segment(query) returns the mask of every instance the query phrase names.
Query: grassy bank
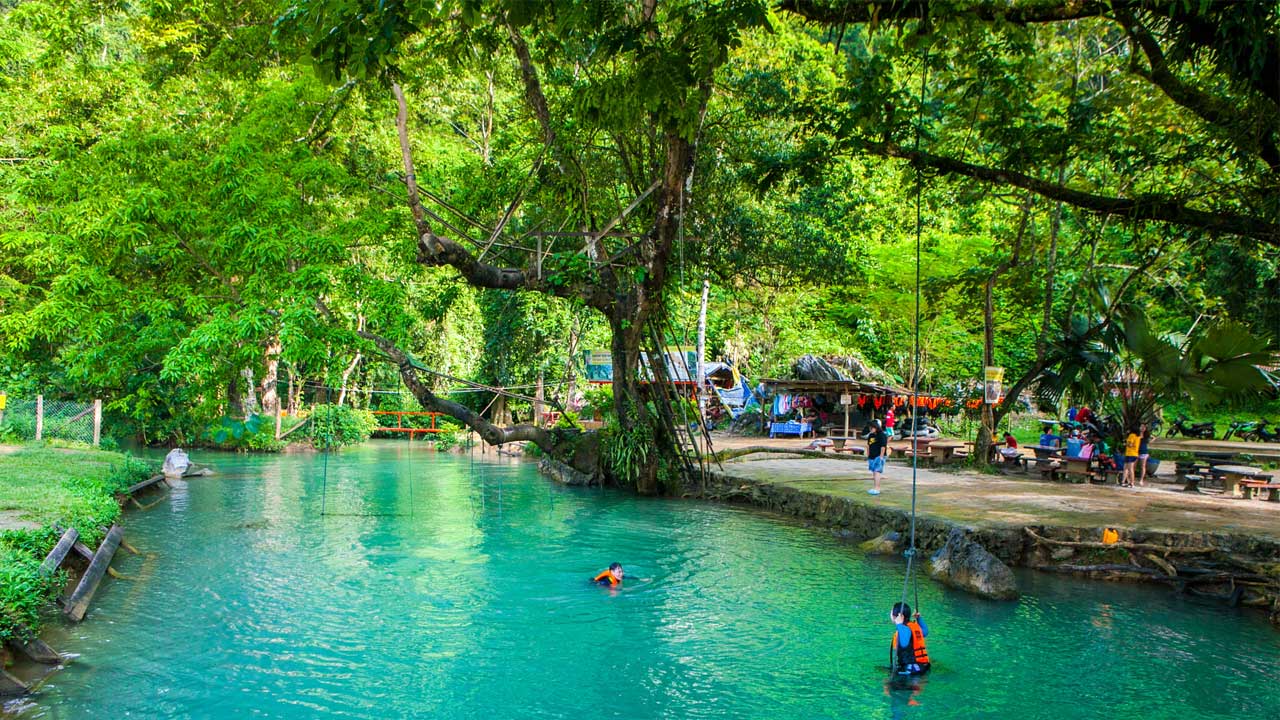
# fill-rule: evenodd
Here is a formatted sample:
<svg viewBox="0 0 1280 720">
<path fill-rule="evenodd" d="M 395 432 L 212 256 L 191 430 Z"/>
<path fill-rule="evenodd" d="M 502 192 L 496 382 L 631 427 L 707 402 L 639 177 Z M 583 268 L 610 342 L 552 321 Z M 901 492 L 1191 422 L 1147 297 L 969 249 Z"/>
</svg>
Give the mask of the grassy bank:
<svg viewBox="0 0 1280 720">
<path fill-rule="evenodd" d="M 57 576 L 41 578 L 37 569 L 59 538 L 53 524 L 78 528 L 83 541 L 91 547 L 96 546 L 103 534 L 100 528 L 109 527 L 121 513 L 114 495 L 148 475 L 149 467 L 142 462 L 119 453 L 89 449 L 57 448 L 29 445 L 8 453 L 12 448 L 1 448 L 0 461 L 0 640 L 13 636 L 18 623 L 36 630 L 40 623 L 40 610 L 62 586 L 63 578 Z"/>
</svg>

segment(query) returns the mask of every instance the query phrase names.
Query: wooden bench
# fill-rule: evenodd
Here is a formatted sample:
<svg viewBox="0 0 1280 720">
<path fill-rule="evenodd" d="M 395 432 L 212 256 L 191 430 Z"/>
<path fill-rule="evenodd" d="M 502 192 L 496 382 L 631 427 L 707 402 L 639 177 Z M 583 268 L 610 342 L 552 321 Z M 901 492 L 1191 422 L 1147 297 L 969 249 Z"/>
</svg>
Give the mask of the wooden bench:
<svg viewBox="0 0 1280 720">
<path fill-rule="evenodd" d="M 1268 501 L 1275 502 L 1280 502 L 1280 484 L 1257 480 L 1242 480 L 1237 485 L 1241 492 L 1244 499 L 1251 499 L 1257 494 L 1265 494 Z"/>
<path fill-rule="evenodd" d="M 1071 458 L 1066 460 L 1065 465 L 1054 469 L 1051 474 L 1051 479 L 1057 481 L 1062 475 L 1067 481 L 1089 483 L 1094 477 L 1091 461 L 1086 459 Z"/>
<path fill-rule="evenodd" d="M 1118 486 L 1121 482 L 1124 474 L 1123 469 L 1117 468 L 1098 468 L 1095 472 L 1095 476 L 1099 477 L 1103 485 L 1113 482 Z"/>
</svg>

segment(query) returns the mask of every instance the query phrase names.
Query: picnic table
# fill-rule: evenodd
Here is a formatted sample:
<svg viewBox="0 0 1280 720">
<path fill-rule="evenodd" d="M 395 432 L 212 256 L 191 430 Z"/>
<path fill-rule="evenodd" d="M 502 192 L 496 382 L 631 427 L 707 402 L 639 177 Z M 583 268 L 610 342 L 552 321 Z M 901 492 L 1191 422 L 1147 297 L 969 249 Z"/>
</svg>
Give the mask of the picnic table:
<svg viewBox="0 0 1280 720">
<path fill-rule="evenodd" d="M 836 452 L 845 451 L 847 445 L 852 441 L 858 440 L 856 430 L 852 436 L 842 436 L 828 435 L 828 439 L 833 440 L 833 447 Z"/>
<path fill-rule="evenodd" d="M 1024 446 L 1034 452 L 1036 469 L 1040 472 L 1042 479 L 1048 480 L 1052 480 L 1054 471 L 1058 466 L 1058 458 L 1061 457 L 1062 449 L 1055 446 L 1044 446 L 1036 444 Z"/>
<path fill-rule="evenodd" d="M 1265 473 L 1260 468 L 1240 465 L 1217 465 L 1212 469 L 1223 478 L 1224 494 L 1228 494 L 1234 497 L 1246 497 L 1239 486 L 1242 482 L 1260 479 L 1265 481 L 1270 479 L 1270 475 Z M 1253 496 L 1251 491 L 1249 497 Z"/>
<path fill-rule="evenodd" d="M 1063 475 L 1072 482 L 1090 482 L 1094 476 L 1092 458 L 1066 457 L 1064 466 L 1054 468 L 1051 472 L 1052 479 L 1057 480 L 1059 475 Z"/>
<path fill-rule="evenodd" d="M 966 444 L 958 441 L 948 440 L 935 440 L 928 445 L 929 456 L 933 463 L 940 465 L 966 456 L 956 451 L 965 448 Z"/>
</svg>

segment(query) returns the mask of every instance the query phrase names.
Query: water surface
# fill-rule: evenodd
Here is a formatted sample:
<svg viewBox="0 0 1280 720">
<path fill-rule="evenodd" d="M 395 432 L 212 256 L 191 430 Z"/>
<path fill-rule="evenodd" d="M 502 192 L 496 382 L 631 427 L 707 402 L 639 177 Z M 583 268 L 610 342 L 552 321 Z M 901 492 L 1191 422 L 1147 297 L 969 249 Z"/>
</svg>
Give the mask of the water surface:
<svg viewBox="0 0 1280 720">
<path fill-rule="evenodd" d="M 9 707 L 24 718 L 493 718 L 625 717 L 630 718 L 1095 718 L 1280 717 L 1280 634 L 1270 629 L 1263 614 L 1231 610 L 1140 587 L 1074 581 L 1038 574 L 1022 575 L 1026 596 L 1017 603 L 988 603 L 922 581 L 918 589 L 936 669 L 916 688 L 890 688 L 884 681 L 890 635 L 888 608 L 902 593 L 902 562 L 870 558 L 827 534 L 746 510 L 687 501 L 639 499 L 620 492 L 559 488 L 538 477 L 530 464 L 443 454 L 388 441 L 334 454 L 265 457 L 203 454 L 219 475 L 181 483 L 153 509 L 127 514 L 127 537 L 145 556 L 118 555 L 114 567 L 134 579 L 104 582 L 85 623 L 54 632 L 51 644 L 81 657 L 49 680 L 32 702 Z M 615 559 L 625 563 L 630 577 L 620 592 L 589 586 L 586 579 Z"/>
</svg>

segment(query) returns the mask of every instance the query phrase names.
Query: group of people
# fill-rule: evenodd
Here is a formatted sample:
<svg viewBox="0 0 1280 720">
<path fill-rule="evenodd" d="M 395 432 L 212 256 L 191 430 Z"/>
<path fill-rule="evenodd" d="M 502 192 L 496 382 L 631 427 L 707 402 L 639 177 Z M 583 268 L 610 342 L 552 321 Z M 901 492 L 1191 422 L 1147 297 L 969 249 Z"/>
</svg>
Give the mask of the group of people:
<svg viewBox="0 0 1280 720">
<path fill-rule="evenodd" d="M 896 626 L 891 643 L 891 669 L 898 675 L 919 675 L 928 671 L 931 665 L 925 641 L 929 633 L 928 628 L 918 611 L 913 614 L 909 605 L 904 602 L 894 603 L 890 613 L 890 620 Z M 590 582 L 597 585 L 613 588 L 619 587 L 625 578 L 625 570 L 619 562 L 612 562 L 610 566 L 593 577 Z"/>
<path fill-rule="evenodd" d="M 1123 455 L 1114 455 L 1107 439 L 1092 429 L 1071 429 L 1065 440 L 1053 433 L 1050 426 L 1046 425 L 1039 440 L 1040 445 L 1046 447 L 1063 447 L 1066 459 L 1095 459 L 1103 469 L 1117 469 L 1122 471 L 1120 484 L 1127 487 L 1144 486 L 1148 472 L 1149 448 L 1151 436 L 1150 426 L 1145 422 L 1129 429 L 1125 436 Z M 1016 443 L 1011 434 L 1005 433 L 1006 446 L 1016 448 Z M 1088 411 L 1087 406 L 1079 412 Z"/>
</svg>

